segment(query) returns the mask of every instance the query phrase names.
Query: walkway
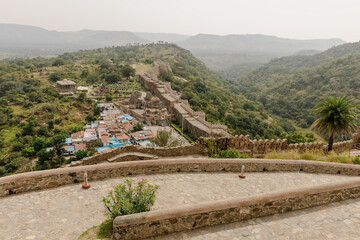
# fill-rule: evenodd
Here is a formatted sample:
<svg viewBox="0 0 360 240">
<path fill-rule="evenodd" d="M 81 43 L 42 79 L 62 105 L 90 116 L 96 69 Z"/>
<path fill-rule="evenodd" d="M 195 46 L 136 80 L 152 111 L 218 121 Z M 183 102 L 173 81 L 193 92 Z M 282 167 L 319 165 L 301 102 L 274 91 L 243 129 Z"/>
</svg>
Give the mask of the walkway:
<svg viewBox="0 0 360 240">
<path fill-rule="evenodd" d="M 91 182 L 92 188 L 88 190 L 81 190 L 80 184 L 64 186 L 59 188 L 11 196 L 0 199 L 0 239 L 4 240 L 9 239 L 76 239 L 84 231 L 93 226 L 101 223 L 105 218 L 103 205 L 101 200 L 113 187 L 121 182 L 122 178 Z M 229 198 L 298 187 L 352 178 L 348 176 L 298 173 L 248 173 L 246 179 L 239 179 L 235 173 L 195 173 L 191 174 L 180 173 L 176 174 L 147 175 L 149 182 L 161 185 L 154 209 L 167 208 L 175 206 Z M 278 216 L 277 218 L 283 221 L 283 224 L 270 224 L 275 221 L 266 221 L 268 225 L 262 225 L 258 223 L 245 225 L 248 234 L 257 236 L 262 233 L 263 228 L 280 229 L 287 235 L 291 229 L 287 228 L 285 222 L 289 221 Z M 228 231 L 222 231 L 233 225 L 225 225 L 206 230 L 210 238 L 219 239 L 219 233 L 222 239 L 231 239 L 242 230 L 236 229 Z M 335 215 L 333 219 L 338 220 L 334 224 L 344 225 L 347 215 L 345 210 Z M 322 215 L 314 212 L 315 217 L 306 220 L 314 222 L 321 222 Z M 353 213 L 357 210 L 360 217 L 360 202 L 357 208 L 353 207 Z M 135 180 L 142 178 L 140 176 L 131 178 Z M 306 222 L 303 230 L 311 223 Z M 192 237 L 194 233 L 191 233 L 187 236 Z M 283 216 L 290 216 L 296 212 Z M 296 224 L 291 220 L 290 224 Z M 319 231 L 316 227 L 313 231 Z M 208 239 L 206 236 L 200 239 Z"/>
</svg>

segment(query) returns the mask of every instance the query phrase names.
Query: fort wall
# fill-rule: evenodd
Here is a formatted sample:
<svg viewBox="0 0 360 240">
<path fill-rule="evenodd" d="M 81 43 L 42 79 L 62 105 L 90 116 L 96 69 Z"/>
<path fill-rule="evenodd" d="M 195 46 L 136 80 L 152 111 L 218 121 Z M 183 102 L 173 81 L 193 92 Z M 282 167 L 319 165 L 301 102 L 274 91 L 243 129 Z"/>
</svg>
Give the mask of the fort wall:
<svg viewBox="0 0 360 240">
<path fill-rule="evenodd" d="M 190 134 L 196 137 L 219 136 L 227 136 L 231 135 L 227 133 L 227 127 L 223 125 L 213 124 L 205 121 L 205 115 L 202 113 L 198 113 L 192 110 L 188 105 L 187 101 L 181 100 L 177 92 L 171 89 L 170 83 L 160 81 L 158 78 L 162 73 L 167 72 L 172 72 L 169 63 L 160 61 L 155 61 L 153 68 L 139 75 L 139 79 L 146 89 L 147 89 L 154 93 L 165 105 L 170 113 L 174 115 L 177 119 L 180 124 L 184 124 L 184 128 L 188 130 Z"/>
</svg>

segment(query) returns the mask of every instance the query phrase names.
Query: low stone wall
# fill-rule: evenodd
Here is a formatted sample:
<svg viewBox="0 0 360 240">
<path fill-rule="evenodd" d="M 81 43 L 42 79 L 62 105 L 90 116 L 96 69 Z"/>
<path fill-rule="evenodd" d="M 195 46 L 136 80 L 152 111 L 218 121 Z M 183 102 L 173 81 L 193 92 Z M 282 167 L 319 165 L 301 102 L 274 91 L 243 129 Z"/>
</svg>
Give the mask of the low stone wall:
<svg viewBox="0 0 360 240">
<path fill-rule="evenodd" d="M 188 158 L 186 159 L 175 159 L 153 160 L 112 163 L 66 168 L 48 170 L 31 172 L 3 177 L 0 178 L 0 197 L 13 194 L 56 187 L 68 184 L 81 183 L 85 172 L 87 172 L 89 180 L 90 181 L 134 175 L 143 175 L 169 173 L 184 172 L 240 172 L 243 164 L 247 172 L 278 171 L 300 171 L 312 173 L 341 174 L 347 175 L 360 176 L 360 165 L 341 164 L 335 163 L 322 162 L 299 160 L 272 160 L 250 159 L 228 159 Z"/>
<path fill-rule="evenodd" d="M 343 200 L 360 197 L 360 178 L 351 180 L 347 180 L 324 184 L 312 187 L 305 187 L 292 190 L 286 190 L 282 191 L 237 198 L 174 208 L 170 209 L 154 211 L 118 217 L 114 220 L 112 240 L 118 240 L 143 239 L 172 233 L 197 229 L 204 227 L 235 222 L 243 220 L 282 213 L 306 208 Z"/>
<path fill-rule="evenodd" d="M 176 156 L 199 155 L 207 155 L 207 150 L 203 146 L 197 143 L 186 146 L 169 148 L 167 147 L 145 147 L 137 145 L 131 145 L 108 150 L 101 152 L 97 153 L 90 157 L 85 158 L 80 161 L 75 161 L 69 166 L 75 167 L 73 166 L 78 166 L 91 165 L 105 162 L 109 159 L 121 154 L 128 153 L 142 153 L 154 155 L 160 157 L 172 157 Z"/>
</svg>

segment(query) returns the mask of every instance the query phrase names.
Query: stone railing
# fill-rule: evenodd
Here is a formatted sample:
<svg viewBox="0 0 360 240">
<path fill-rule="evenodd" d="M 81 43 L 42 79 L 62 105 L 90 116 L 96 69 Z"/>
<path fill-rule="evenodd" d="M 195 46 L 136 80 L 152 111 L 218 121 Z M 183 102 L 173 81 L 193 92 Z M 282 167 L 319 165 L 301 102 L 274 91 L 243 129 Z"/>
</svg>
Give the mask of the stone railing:
<svg viewBox="0 0 360 240">
<path fill-rule="evenodd" d="M 113 223 L 113 231 L 112 240 L 120 240 L 143 239 L 177 232 L 188 231 L 210 226 L 229 223 L 292 211 L 317 206 L 324 204 L 360 197 L 360 178 L 350 180 L 346 180 L 323 184 L 317 186 L 305 187 L 289 190 L 268 193 L 211 202 L 162 210 L 117 217 Z"/>
<path fill-rule="evenodd" d="M 64 168 L 40 171 L 31 172 L 13 175 L 0 178 L 0 197 L 12 194 L 50 188 L 68 184 L 78 183 L 83 181 L 84 172 L 87 172 L 90 181 L 134 175 L 141 175 L 185 172 L 240 172 L 243 164 L 248 172 L 252 172 L 297 171 L 313 173 L 340 174 L 347 175 L 360 176 L 360 165 L 355 165 L 313 161 L 299 160 L 239 159 L 220 159 L 198 158 L 187 158 L 185 159 L 168 159 L 158 160 L 136 161 L 113 163 L 109 163 L 69 168 Z"/>
</svg>

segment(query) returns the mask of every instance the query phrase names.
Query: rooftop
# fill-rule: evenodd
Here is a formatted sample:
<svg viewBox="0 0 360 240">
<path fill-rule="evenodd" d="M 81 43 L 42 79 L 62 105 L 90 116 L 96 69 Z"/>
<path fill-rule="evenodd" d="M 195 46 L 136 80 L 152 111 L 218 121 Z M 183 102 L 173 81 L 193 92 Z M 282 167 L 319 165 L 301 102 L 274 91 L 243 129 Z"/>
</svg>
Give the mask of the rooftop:
<svg viewBox="0 0 360 240">
<path fill-rule="evenodd" d="M 76 83 L 72 81 L 67 79 L 64 79 L 60 81 L 55 82 L 59 85 L 76 85 Z"/>
</svg>

